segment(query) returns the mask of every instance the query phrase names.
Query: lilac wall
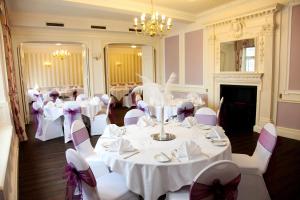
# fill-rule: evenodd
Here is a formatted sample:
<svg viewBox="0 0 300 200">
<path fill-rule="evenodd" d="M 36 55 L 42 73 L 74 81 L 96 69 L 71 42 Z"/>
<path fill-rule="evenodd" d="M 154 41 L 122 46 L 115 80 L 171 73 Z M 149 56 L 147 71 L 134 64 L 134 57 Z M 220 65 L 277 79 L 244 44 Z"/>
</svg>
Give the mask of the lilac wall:
<svg viewBox="0 0 300 200">
<path fill-rule="evenodd" d="M 202 85 L 203 83 L 203 31 L 201 30 L 196 30 L 198 31 L 189 32 L 185 34 L 185 83 L 188 84 L 194 84 L 194 85 L 198 84 Z"/>
<path fill-rule="evenodd" d="M 293 6 L 292 14 L 291 29 L 291 38 L 290 57 L 290 63 L 289 82 L 289 89 L 292 90 L 300 90 L 300 55 L 299 57 L 300 49 L 300 5 L 296 6 Z"/>
<path fill-rule="evenodd" d="M 178 75 L 179 71 L 179 35 L 175 36 L 169 37 L 165 39 L 165 80 L 168 80 L 169 77 L 172 72 L 176 73 L 177 77 L 179 77 Z M 175 82 L 176 83 L 178 83 L 178 78 L 177 78 Z"/>
<path fill-rule="evenodd" d="M 294 103 L 280 102 L 278 103 L 277 118 L 277 126 L 285 127 L 293 129 L 300 129 L 300 104 L 298 103 Z"/>
</svg>

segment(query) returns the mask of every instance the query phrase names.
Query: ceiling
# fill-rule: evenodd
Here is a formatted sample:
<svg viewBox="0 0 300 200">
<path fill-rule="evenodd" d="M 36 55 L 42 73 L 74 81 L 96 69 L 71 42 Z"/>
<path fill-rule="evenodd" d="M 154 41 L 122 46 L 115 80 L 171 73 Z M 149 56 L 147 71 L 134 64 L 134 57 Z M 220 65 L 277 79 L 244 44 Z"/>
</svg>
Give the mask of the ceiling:
<svg viewBox="0 0 300 200">
<path fill-rule="evenodd" d="M 151 12 L 151 0 L 7 0 L 8 6 L 10 12 L 35 13 L 52 14 L 56 15 L 71 16 L 95 18 L 113 19 L 122 20 L 132 20 L 134 16 L 140 15 L 143 12 Z M 190 22 L 194 21 L 197 15 L 214 8 L 233 1 L 234 0 L 153 0 L 154 9 L 176 20 L 181 21 Z"/>
</svg>

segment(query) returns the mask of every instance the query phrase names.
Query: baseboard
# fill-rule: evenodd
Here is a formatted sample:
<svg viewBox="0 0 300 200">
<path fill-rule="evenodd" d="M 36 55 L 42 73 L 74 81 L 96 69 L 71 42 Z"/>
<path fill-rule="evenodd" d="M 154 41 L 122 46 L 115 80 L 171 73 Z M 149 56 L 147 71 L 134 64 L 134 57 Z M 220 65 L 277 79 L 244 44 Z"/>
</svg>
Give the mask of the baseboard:
<svg viewBox="0 0 300 200">
<path fill-rule="evenodd" d="M 277 126 L 276 129 L 277 127 L 277 132 L 279 136 L 286 137 L 291 139 L 300 140 L 300 130 L 298 129 L 294 129 L 283 127 Z"/>
</svg>

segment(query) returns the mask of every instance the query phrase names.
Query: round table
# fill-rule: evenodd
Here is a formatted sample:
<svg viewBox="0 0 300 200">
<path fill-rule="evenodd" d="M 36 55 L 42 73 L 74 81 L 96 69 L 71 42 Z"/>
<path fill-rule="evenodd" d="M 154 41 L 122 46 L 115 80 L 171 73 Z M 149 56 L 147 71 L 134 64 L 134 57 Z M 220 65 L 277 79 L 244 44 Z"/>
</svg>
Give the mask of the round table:
<svg viewBox="0 0 300 200">
<path fill-rule="evenodd" d="M 200 126 L 197 125 L 191 128 L 182 127 L 179 123 L 170 123 L 165 126 L 165 131 L 176 135 L 176 139 L 169 141 L 156 141 L 151 138 L 151 134 L 159 132 L 160 128 L 158 125 L 151 127 L 140 127 L 136 125 L 131 125 L 126 127 L 126 133 L 123 138 L 128 139 L 135 148 L 139 150 L 139 153 L 125 159 L 123 155 L 119 155 L 119 153 L 107 151 L 105 147 L 108 143 L 116 139 L 102 138 L 100 137 L 95 148 L 97 152 L 106 165 L 108 166 L 114 171 L 121 174 L 125 177 L 127 187 L 132 191 L 143 196 L 145 200 L 153 200 L 166 193 L 169 191 L 175 191 L 186 185 L 190 185 L 197 174 L 205 167 L 211 163 L 220 160 L 231 160 L 231 146 L 228 138 L 224 138 L 228 141 L 226 146 L 214 146 L 209 140 L 205 138 L 205 133 L 210 131 L 200 129 Z M 165 163 L 161 163 L 154 159 L 154 156 L 163 152 L 171 158 L 171 153 L 174 149 L 179 147 L 183 142 L 189 140 L 194 140 L 201 148 L 202 154 L 194 160 L 189 160 L 187 161 L 174 159 L 170 162 Z"/>
</svg>

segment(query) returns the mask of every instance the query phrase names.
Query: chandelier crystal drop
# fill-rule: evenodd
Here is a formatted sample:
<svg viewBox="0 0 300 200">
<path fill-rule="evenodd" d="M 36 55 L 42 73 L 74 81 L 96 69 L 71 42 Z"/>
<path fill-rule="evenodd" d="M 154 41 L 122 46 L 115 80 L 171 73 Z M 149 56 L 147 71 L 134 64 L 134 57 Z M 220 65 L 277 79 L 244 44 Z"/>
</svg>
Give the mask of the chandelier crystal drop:
<svg viewBox="0 0 300 200">
<path fill-rule="evenodd" d="M 62 60 L 66 57 L 71 55 L 69 51 L 67 50 L 60 49 L 55 51 L 52 53 L 52 55 L 53 57 L 58 58 Z"/>
<path fill-rule="evenodd" d="M 159 36 L 164 36 L 171 29 L 172 25 L 172 19 L 160 14 L 158 11 L 154 12 L 153 8 L 153 4 L 152 0 L 151 1 L 151 5 L 152 7 L 151 14 L 149 14 L 143 13 L 140 18 L 139 20 L 136 16 L 136 18 L 134 18 L 134 28 L 136 33 L 141 33 L 145 35 L 148 35 L 152 37 Z"/>
</svg>

